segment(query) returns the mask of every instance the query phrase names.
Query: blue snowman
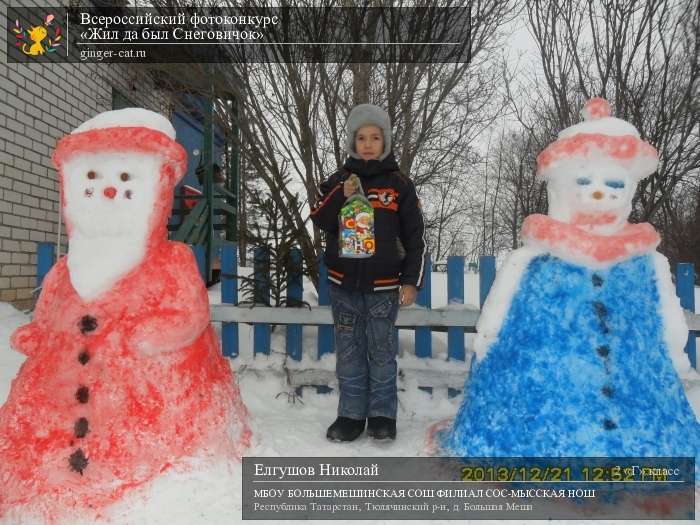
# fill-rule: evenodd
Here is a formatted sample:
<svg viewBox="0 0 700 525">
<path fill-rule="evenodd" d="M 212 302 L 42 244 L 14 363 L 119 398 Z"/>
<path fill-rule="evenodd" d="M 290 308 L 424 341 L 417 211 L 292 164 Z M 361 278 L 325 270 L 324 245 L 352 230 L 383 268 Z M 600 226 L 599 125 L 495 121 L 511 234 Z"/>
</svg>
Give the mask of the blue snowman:
<svg viewBox="0 0 700 525">
<path fill-rule="evenodd" d="M 680 376 L 694 375 L 684 348 L 689 333 L 671 279 L 668 260 L 655 250 L 661 239 L 650 225 L 627 223 L 637 182 L 655 171 L 658 161 L 656 149 L 642 140 L 633 125 L 610 116 L 610 107 L 604 99 L 591 99 L 582 112 L 585 121 L 564 130 L 537 158 L 537 175 L 547 182 L 549 215 L 532 215 L 525 220 L 522 231 L 523 247 L 512 252 L 502 266 L 479 320 L 475 345 L 477 361 L 465 387 L 464 401 L 451 425 L 437 436 L 443 453 L 456 456 L 520 457 L 694 457 L 699 464 L 700 426 L 685 395 Z"/>
</svg>

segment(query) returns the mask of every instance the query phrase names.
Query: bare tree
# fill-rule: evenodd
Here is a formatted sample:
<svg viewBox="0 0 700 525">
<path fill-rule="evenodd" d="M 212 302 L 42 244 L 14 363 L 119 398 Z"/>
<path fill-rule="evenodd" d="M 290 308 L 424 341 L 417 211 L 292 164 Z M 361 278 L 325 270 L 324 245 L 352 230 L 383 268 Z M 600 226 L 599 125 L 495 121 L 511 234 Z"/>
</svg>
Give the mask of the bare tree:
<svg viewBox="0 0 700 525">
<path fill-rule="evenodd" d="M 535 178 L 535 166 L 537 151 L 533 144 L 543 131 L 534 127 L 530 130 L 521 127 L 518 131 L 502 126 L 495 144 L 489 142 L 483 164 L 483 174 L 481 188 L 480 228 L 477 233 L 478 240 L 473 258 L 479 255 L 496 255 L 501 252 L 517 248 L 519 244 L 520 229 L 525 218 L 532 213 L 545 213 L 547 204 L 544 184 Z"/>
</svg>

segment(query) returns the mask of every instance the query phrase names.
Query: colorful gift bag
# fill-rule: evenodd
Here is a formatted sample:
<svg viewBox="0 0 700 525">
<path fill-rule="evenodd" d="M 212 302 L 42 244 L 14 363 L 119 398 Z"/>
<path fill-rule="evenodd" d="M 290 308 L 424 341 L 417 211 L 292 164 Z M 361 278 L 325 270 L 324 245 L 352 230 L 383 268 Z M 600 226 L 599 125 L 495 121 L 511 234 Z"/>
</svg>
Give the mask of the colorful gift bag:
<svg viewBox="0 0 700 525">
<path fill-rule="evenodd" d="M 342 206 L 339 217 L 339 256 L 347 258 L 365 258 L 373 256 L 375 252 L 374 223 L 374 212 L 371 204 L 362 193 L 361 185 L 358 180 L 359 193 L 350 196 Z"/>
</svg>

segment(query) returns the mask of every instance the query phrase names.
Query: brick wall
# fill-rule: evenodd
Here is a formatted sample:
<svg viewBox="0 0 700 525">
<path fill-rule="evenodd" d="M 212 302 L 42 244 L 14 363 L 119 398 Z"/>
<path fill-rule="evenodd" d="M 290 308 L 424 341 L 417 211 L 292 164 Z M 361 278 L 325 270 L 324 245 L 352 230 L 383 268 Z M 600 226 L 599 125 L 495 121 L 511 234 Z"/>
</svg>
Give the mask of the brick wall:
<svg viewBox="0 0 700 525">
<path fill-rule="evenodd" d="M 0 301 L 13 303 L 20 308 L 32 308 L 32 291 L 36 285 L 36 243 L 42 241 L 56 241 L 58 230 L 58 194 L 57 175 L 49 159 L 57 140 L 94 115 L 112 109 L 112 89 L 117 89 L 137 105 L 170 115 L 170 101 L 168 95 L 154 89 L 152 78 L 146 72 L 124 64 L 57 64 L 47 63 L 7 64 L 4 50 L 9 33 L 3 9 L 0 42 L 3 58 L 0 67 Z M 26 7 L 46 5 L 50 2 L 34 2 L 24 0 L 12 4 Z M 65 242 L 65 230 L 61 234 Z"/>
</svg>

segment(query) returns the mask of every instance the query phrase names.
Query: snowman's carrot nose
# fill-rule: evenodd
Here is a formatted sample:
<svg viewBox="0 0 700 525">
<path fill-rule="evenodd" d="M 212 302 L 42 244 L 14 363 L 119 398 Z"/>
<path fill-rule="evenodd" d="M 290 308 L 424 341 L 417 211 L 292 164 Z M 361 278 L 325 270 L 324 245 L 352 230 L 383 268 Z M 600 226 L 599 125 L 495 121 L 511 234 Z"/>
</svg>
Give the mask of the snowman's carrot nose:
<svg viewBox="0 0 700 525">
<path fill-rule="evenodd" d="M 592 195 L 594 199 L 598 200 L 602 199 L 604 195 L 603 194 L 601 191 L 594 191 Z"/>
<path fill-rule="evenodd" d="M 104 195 L 109 198 L 112 199 L 116 196 L 117 190 L 113 187 L 108 187 L 103 190 Z"/>
</svg>

